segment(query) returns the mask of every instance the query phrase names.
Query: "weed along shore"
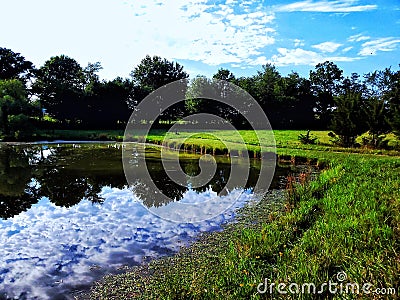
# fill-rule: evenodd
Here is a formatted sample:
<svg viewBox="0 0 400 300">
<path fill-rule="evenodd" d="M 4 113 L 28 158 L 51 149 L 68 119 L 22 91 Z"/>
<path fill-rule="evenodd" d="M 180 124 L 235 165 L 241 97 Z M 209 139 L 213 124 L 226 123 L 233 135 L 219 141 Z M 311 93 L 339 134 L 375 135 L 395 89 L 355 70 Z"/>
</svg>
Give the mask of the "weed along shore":
<svg viewBox="0 0 400 300">
<path fill-rule="evenodd" d="M 276 299 L 354 298 L 393 299 L 399 296 L 400 281 L 400 160 L 395 154 L 381 155 L 339 152 L 331 146 L 328 151 L 321 151 L 320 147 L 299 147 L 277 147 L 277 156 L 287 161 L 315 164 L 324 169 L 315 176 L 303 171 L 297 178 L 289 177 L 285 190 L 269 192 L 262 201 L 251 203 L 240 210 L 236 221 L 225 225 L 223 231 L 202 234 L 191 246 L 182 248 L 178 254 L 155 260 L 118 275 L 110 275 L 95 283 L 88 294 L 82 295 L 82 299 Z M 212 142 L 202 138 L 200 147 Z M 162 140 L 154 136 L 147 140 Z M 277 145 L 286 143 L 278 140 Z"/>
</svg>

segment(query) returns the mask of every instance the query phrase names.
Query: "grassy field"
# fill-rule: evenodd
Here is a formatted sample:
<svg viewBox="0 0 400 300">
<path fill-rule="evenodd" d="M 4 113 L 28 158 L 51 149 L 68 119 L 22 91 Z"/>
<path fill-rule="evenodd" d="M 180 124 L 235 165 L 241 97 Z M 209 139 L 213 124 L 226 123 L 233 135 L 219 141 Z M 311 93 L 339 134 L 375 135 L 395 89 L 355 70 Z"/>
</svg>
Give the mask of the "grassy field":
<svg viewBox="0 0 400 300">
<path fill-rule="evenodd" d="M 303 157 L 317 159 L 329 166 L 311 181 L 309 174 L 305 173 L 295 180 L 289 178 L 287 189 L 282 195 L 271 194 L 259 203 L 245 208 L 238 223 L 228 225 L 223 232 L 206 234 L 190 247 L 182 250 L 178 255 L 158 260 L 121 275 L 109 276 L 94 286 L 89 299 L 256 299 L 395 299 L 400 294 L 400 161 L 398 156 L 375 155 L 384 154 L 399 155 L 394 151 L 377 153 L 372 150 L 344 152 L 330 145 L 326 132 L 315 132 L 321 143 L 316 145 L 302 145 L 297 141 L 298 131 L 276 131 L 275 135 L 277 142 L 277 153 L 284 157 Z M 214 145 L 213 137 L 209 140 L 203 134 L 189 142 L 199 145 Z M 315 293 L 300 292 L 304 283 L 315 284 Z M 148 137 L 149 142 L 163 141 L 163 132 Z M 277 293 L 277 284 L 285 284 L 287 294 Z M 248 144 L 252 141 L 251 133 L 241 132 Z M 294 292 L 298 286 L 300 294 L 292 294 L 287 288 L 292 282 Z M 333 283 L 335 293 L 329 292 L 325 283 Z M 366 294 L 362 289 L 365 284 L 370 284 Z M 346 284 L 354 284 L 349 286 L 346 295 Z M 268 290 L 273 282 L 274 288 Z"/>
<path fill-rule="evenodd" d="M 83 141 L 90 141 L 94 140 L 105 141 L 123 141 L 124 130 L 38 130 L 32 138 L 33 140 L 50 141 L 56 140 Z"/>
<path fill-rule="evenodd" d="M 254 131 L 250 130 L 238 130 L 239 135 L 231 131 L 210 131 L 207 133 L 180 132 L 177 134 L 173 132 L 168 133 L 164 130 L 153 130 L 146 136 L 146 141 L 151 143 L 162 144 L 172 147 L 183 142 L 187 146 L 198 147 L 192 150 L 201 150 L 200 148 L 208 152 L 216 151 L 220 153 L 225 151 L 229 151 L 229 147 L 238 150 L 249 150 L 255 152 L 259 151 L 258 142 Z M 277 148 L 299 149 L 325 151 L 349 152 L 360 153 L 385 154 L 390 154 L 390 151 L 379 149 L 370 149 L 366 147 L 352 148 L 343 148 L 335 146 L 328 135 L 329 131 L 312 131 L 311 134 L 318 139 L 315 144 L 309 145 L 302 144 L 298 139 L 299 134 L 305 134 L 306 130 L 273 130 Z M 116 141 L 121 142 L 124 138 L 124 130 L 42 130 L 35 133 L 32 140 L 85 140 Z M 386 138 L 389 148 L 399 150 L 400 148 L 400 140 L 392 134 L 388 134 Z M 271 140 L 271 135 L 264 132 L 258 133 L 263 140 L 263 145 L 273 144 Z M 145 138 L 136 134 L 135 136 L 129 135 L 126 138 L 127 141 L 144 141 Z M 361 136 L 357 140 L 361 145 Z M 243 141 L 247 146 L 243 147 Z M 221 136 L 221 140 L 217 138 Z"/>
</svg>

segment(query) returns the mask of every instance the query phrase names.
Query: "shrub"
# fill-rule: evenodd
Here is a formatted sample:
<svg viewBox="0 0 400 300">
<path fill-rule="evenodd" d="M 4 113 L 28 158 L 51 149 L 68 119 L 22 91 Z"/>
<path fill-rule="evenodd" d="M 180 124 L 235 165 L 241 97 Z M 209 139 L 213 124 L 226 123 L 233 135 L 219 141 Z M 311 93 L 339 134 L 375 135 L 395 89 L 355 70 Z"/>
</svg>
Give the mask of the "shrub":
<svg viewBox="0 0 400 300">
<path fill-rule="evenodd" d="M 306 134 L 299 134 L 298 138 L 301 143 L 304 144 L 315 144 L 318 140 L 318 138 L 314 136 L 310 133 L 310 130 L 308 130 Z"/>
</svg>

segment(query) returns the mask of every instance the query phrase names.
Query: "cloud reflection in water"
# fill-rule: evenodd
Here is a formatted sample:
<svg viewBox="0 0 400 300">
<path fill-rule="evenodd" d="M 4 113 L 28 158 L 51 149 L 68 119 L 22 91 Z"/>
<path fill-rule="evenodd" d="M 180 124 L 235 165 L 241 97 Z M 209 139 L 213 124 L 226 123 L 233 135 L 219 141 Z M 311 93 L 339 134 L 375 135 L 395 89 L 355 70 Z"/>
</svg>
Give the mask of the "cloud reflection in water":
<svg viewBox="0 0 400 300">
<path fill-rule="evenodd" d="M 184 223 L 175 223 L 164 220 L 152 214 L 139 203 L 139 199 L 127 188 L 123 189 L 103 187 L 99 196 L 106 200 L 101 205 L 85 200 L 69 208 L 57 206 L 44 197 L 27 211 L 6 220 L 0 220 L 0 238 L 3 242 L 0 251 L 0 291 L 6 291 L 9 297 L 19 296 L 25 291 L 27 298 L 51 299 L 72 289 L 89 284 L 94 280 L 107 273 L 114 272 L 121 266 L 131 266 L 139 264 L 147 257 L 157 257 L 173 253 L 192 239 L 200 232 L 221 229 L 220 224 L 233 217 L 235 207 L 241 206 L 252 197 L 250 190 L 237 189 L 222 197 L 221 201 L 234 197 L 237 204 L 214 219 L 192 224 Z M 205 201 L 211 197 L 216 197 L 218 194 L 209 189 L 199 193 L 193 190 L 185 191 L 182 201 Z"/>
</svg>

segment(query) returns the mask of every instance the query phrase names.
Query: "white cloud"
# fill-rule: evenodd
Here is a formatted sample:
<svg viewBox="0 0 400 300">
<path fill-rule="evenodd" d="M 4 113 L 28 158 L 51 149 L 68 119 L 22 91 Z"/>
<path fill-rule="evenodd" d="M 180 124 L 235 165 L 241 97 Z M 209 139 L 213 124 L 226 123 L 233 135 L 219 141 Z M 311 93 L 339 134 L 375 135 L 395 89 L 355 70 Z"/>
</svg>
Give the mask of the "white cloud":
<svg viewBox="0 0 400 300">
<path fill-rule="evenodd" d="M 2 16 L 0 20 L 0 27 L 6 28 L 10 24 L 14 24 L 12 30 L 4 30 L 0 32 L 0 40 L 4 41 L 4 46 L 22 54 L 39 68 L 51 56 L 64 54 L 76 59 L 83 67 L 89 62 L 100 61 L 104 68 L 99 74 L 109 79 L 119 76 L 127 76 L 134 67 L 147 55 L 158 55 L 173 60 L 195 60 L 211 65 L 240 62 L 244 64 L 257 58 L 265 47 L 274 43 L 274 13 L 265 9 L 259 1 L 252 0 L 245 3 L 235 0 L 222 1 L 198 0 L 118 0 L 114 1 L 104 0 L 71 0 L 62 5 L 62 10 L 58 1 L 48 0 L 33 1 L 15 0 L 5 2 L 2 6 Z M 36 35 L 27 35 L 25 29 L 29 27 Z M 28 22 L 35 14 L 35 22 Z M 22 22 L 15 22 L 16 18 Z"/>
<path fill-rule="evenodd" d="M 134 56 L 141 57 L 147 54 L 156 54 L 171 59 L 176 59 L 200 61 L 209 65 L 217 65 L 227 63 L 250 63 L 259 57 L 263 48 L 275 43 L 274 30 L 271 25 L 274 19 L 273 14 L 258 10 L 258 5 L 254 5 L 246 12 L 237 13 L 234 9 L 239 5 L 234 1 L 228 1 L 223 4 L 210 4 L 202 0 L 195 0 L 188 2 L 184 0 L 165 1 L 161 6 L 156 1 L 138 0 L 133 2 L 133 10 L 138 14 L 134 19 L 135 23 L 140 24 L 142 29 L 135 32 L 131 47 L 138 53 Z M 250 4 L 255 4 L 255 1 L 246 1 Z M 156 48 L 158 53 L 153 53 Z"/>
<path fill-rule="evenodd" d="M 103 205 L 95 205 L 85 200 L 70 208 L 57 207 L 46 198 L 43 198 L 29 210 L 7 220 L 0 220 L 0 239 L 2 243 L 0 250 L 0 291 L 7 291 L 9 298 L 17 298 L 21 292 L 27 292 L 28 299 L 54 299 L 69 288 L 81 284 L 87 284 L 102 275 L 113 272 L 122 265 L 133 265 L 141 263 L 144 257 L 158 257 L 178 250 L 201 232 L 221 229 L 220 225 L 233 217 L 235 208 L 242 206 L 253 198 L 252 192 L 237 189 L 220 198 L 221 202 L 229 202 L 233 205 L 215 218 L 191 224 L 186 222 L 182 223 L 169 222 L 150 213 L 130 190 L 104 187 L 99 196 L 105 198 Z M 214 198 L 218 195 L 210 190 L 200 193 L 188 190 L 181 201 L 188 203 L 207 202 L 210 198 Z M 90 270 L 94 266 L 99 266 L 98 270 Z"/>
<path fill-rule="evenodd" d="M 305 65 L 314 66 L 319 63 L 329 60 L 329 61 L 340 62 L 349 62 L 361 59 L 360 58 L 341 56 L 326 56 L 321 54 L 314 51 L 306 50 L 300 48 L 292 49 L 282 48 L 278 48 L 278 54 L 273 56 L 269 62 L 277 66 L 301 65 Z"/>
<path fill-rule="evenodd" d="M 359 1 L 355 0 L 347 0 L 329 1 L 325 0 L 319 1 L 306 0 L 304 1 L 295 2 L 290 4 L 277 6 L 276 9 L 277 11 L 290 12 L 298 11 L 309 12 L 327 12 L 344 13 L 365 11 L 377 9 L 377 5 L 357 5 Z"/>
<path fill-rule="evenodd" d="M 400 38 L 391 37 L 388 37 L 384 38 L 380 38 L 363 43 L 360 50 L 359 55 L 366 56 L 376 55 L 378 51 L 380 51 L 387 52 L 396 50 L 400 42 Z"/>
<path fill-rule="evenodd" d="M 361 34 L 356 34 L 358 35 L 353 35 L 348 38 L 347 40 L 350 42 L 358 42 L 368 40 L 370 39 L 370 36 L 365 36 Z"/>
<path fill-rule="evenodd" d="M 304 40 L 296 39 L 292 40 L 294 41 L 294 46 L 296 47 L 300 47 L 305 45 L 304 42 Z"/>
<path fill-rule="evenodd" d="M 342 46 L 342 44 L 331 42 L 325 42 L 311 46 L 314 48 L 319 50 L 323 52 L 327 52 L 330 53 L 335 52 L 338 48 Z"/>
<path fill-rule="evenodd" d="M 352 49 L 354 48 L 351 46 L 345 48 L 341 51 L 344 53 L 345 53 L 351 50 Z"/>
</svg>

